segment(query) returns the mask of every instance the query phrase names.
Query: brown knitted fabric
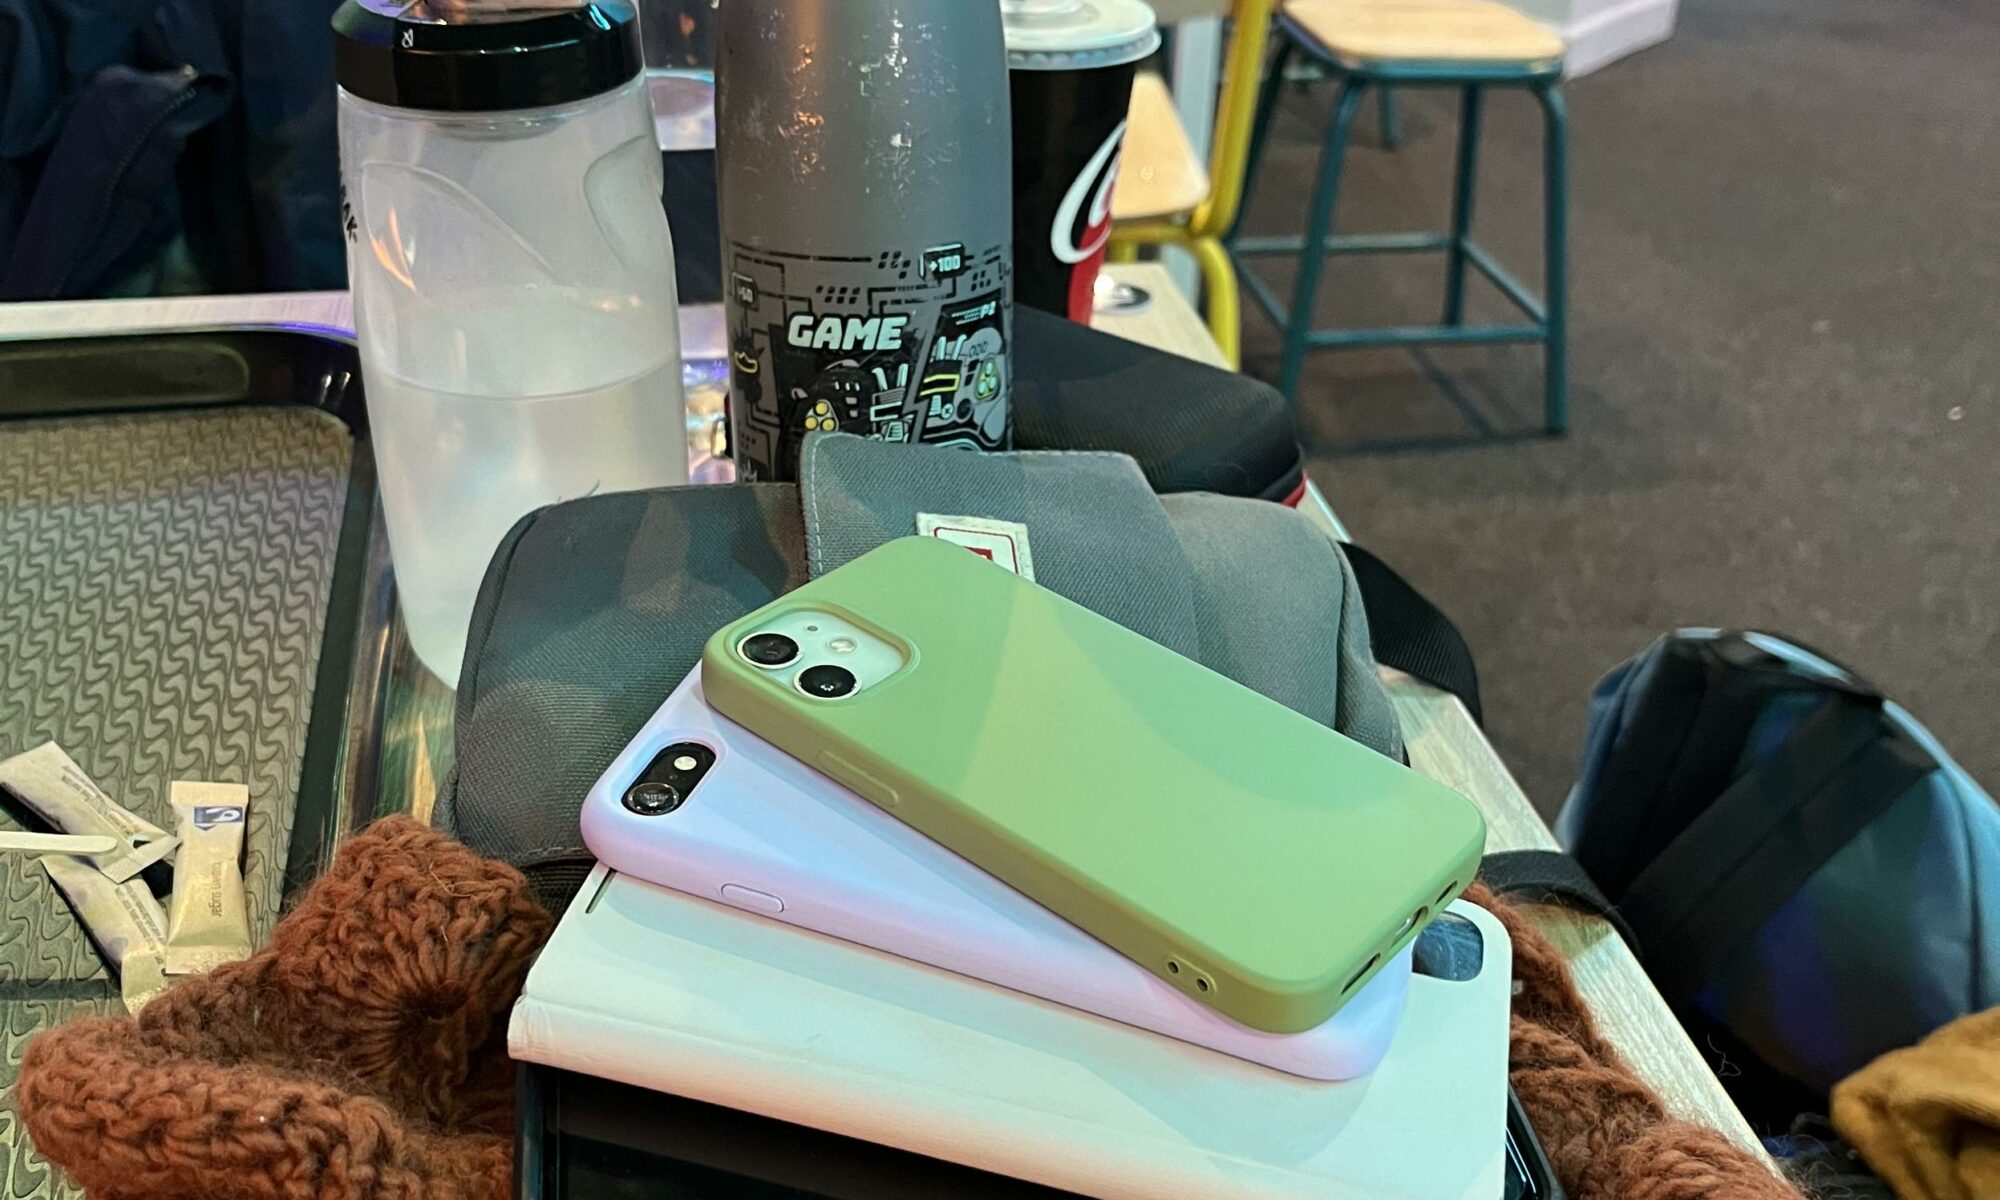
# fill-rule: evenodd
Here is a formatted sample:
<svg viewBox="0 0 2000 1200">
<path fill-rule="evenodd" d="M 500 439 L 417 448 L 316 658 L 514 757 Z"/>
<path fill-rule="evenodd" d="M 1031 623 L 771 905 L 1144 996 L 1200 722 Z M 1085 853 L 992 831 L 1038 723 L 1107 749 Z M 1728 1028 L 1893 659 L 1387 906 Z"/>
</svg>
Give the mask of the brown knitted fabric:
<svg viewBox="0 0 2000 1200">
<path fill-rule="evenodd" d="M 505 1051 L 506 1019 L 533 955 L 552 926 L 520 875 L 407 818 L 389 818 L 353 839 L 256 956 L 173 987 L 139 1017 L 74 1022 L 33 1041 L 22 1064 L 18 1102 L 36 1146 L 99 1200 L 499 1200 L 511 1190 L 513 1077 Z"/>
<path fill-rule="evenodd" d="M 1800 1200 L 1800 1193 L 1718 1132 L 1670 1117 L 1657 1095 L 1635 1077 L 1600 1032 L 1578 992 L 1567 962 L 1522 916 L 1481 884 L 1469 889 L 1467 898 L 1494 913 L 1512 938 L 1516 989 L 1511 1025 L 1510 1077 L 1571 1200 Z"/>
<path fill-rule="evenodd" d="M 101 1200 L 503 1200 L 511 1184 L 512 1073 L 504 1048 L 506 1015 L 551 924 L 521 876 L 410 820 L 390 817 L 353 840 L 254 957 L 176 986 L 134 1019 L 76 1021 L 36 1038 L 23 1061 L 18 1099 L 37 1147 Z M 1633 1076 L 1595 1026 L 1559 953 L 1514 910 L 1477 885 L 1467 895 L 1503 921 L 1513 941 L 1516 994 L 1511 1032 L 1510 1076 L 1573 1200 L 1797 1200 L 1799 1194 L 1718 1133 L 1670 1118 L 1656 1095 Z"/>
</svg>

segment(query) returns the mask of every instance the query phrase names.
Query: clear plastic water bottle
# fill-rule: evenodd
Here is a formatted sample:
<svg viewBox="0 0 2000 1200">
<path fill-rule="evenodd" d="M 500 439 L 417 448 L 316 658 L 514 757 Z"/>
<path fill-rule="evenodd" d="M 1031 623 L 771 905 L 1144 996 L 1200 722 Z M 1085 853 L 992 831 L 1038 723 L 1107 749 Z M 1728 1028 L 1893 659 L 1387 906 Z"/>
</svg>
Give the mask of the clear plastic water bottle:
<svg viewBox="0 0 2000 1200">
<path fill-rule="evenodd" d="M 652 113 L 644 95 L 636 20 L 625 0 L 599 0 L 562 11 L 507 3 L 431 5 L 400 0 L 346 0 L 334 18 L 341 151 L 351 282 L 373 441 L 404 618 L 416 653 L 439 678 L 456 683 L 475 595 L 495 546 L 519 517 L 545 504 L 592 494 L 686 482 L 687 464 L 675 276 Z"/>
</svg>

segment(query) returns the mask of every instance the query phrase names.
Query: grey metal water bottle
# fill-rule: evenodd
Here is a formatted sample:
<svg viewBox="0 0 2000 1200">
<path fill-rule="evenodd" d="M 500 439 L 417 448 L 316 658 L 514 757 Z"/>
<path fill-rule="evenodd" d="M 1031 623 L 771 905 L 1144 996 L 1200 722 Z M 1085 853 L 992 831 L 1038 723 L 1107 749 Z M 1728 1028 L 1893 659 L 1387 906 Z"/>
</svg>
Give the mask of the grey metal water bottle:
<svg viewBox="0 0 2000 1200">
<path fill-rule="evenodd" d="M 805 434 L 837 428 L 890 440 L 1001 449 L 1010 445 L 1012 311 L 1011 140 L 1007 58 L 999 5 L 977 0 L 728 0 L 719 9 L 717 76 L 718 160 L 727 310 L 732 351 L 731 446 L 742 479 L 795 479 Z"/>
</svg>

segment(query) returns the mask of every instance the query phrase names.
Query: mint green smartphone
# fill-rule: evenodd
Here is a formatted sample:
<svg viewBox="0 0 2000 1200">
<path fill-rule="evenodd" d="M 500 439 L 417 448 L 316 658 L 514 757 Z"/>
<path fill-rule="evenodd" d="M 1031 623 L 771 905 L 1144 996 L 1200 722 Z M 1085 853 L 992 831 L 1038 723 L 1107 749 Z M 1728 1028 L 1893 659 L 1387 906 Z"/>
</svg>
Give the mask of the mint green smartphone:
<svg viewBox="0 0 2000 1200">
<path fill-rule="evenodd" d="M 887 544 L 716 633 L 704 649 L 704 689 L 714 709 L 856 791 L 1223 1014 L 1269 1033 L 1298 1033 L 1322 1024 L 1473 878 L 1484 846 L 1484 820 L 1460 795 L 1277 703 L 957 546 L 915 536 Z"/>
</svg>

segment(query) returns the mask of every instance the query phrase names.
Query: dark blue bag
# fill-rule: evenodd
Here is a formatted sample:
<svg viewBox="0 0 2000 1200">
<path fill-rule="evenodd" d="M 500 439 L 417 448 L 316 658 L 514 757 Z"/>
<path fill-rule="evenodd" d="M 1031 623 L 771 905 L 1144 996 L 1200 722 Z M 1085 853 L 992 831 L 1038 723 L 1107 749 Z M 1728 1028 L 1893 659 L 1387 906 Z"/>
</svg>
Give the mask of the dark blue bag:
<svg viewBox="0 0 2000 1200">
<path fill-rule="evenodd" d="M 1664 639 L 1605 678 L 1594 695 L 1582 775 L 1557 822 L 1559 838 L 1632 927 L 1649 973 L 1689 1025 L 1718 1031 L 1783 1077 L 1823 1097 L 1834 1084 L 1886 1051 L 1909 1046 L 1954 1019 L 2000 1004 L 2000 809 L 1911 716 L 1842 666 L 1784 639 L 1762 634 L 1690 629 Z"/>
</svg>

